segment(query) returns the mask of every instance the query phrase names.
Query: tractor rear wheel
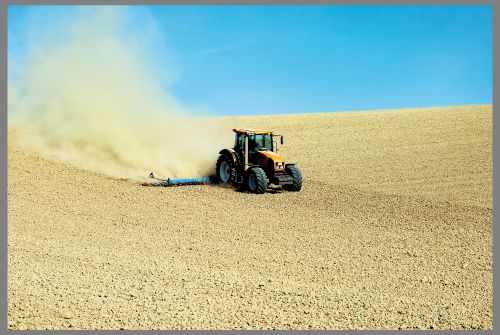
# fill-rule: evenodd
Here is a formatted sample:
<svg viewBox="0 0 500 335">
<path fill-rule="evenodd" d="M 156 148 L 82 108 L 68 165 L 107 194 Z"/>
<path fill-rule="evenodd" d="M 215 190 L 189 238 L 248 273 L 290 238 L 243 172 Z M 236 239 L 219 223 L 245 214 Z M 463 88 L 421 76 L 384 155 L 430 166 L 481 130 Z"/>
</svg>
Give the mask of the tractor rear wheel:
<svg viewBox="0 0 500 335">
<path fill-rule="evenodd" d="M 263 169 L 259 167 L 254 167 L 250 169 L 247 179 L 247 187 L 250 192 L 258 194 L 262 194 L 266 192 L 269 181 Z"/>
<path fill-rule="evenodd" d="M 231 181 L 231 172 L 233 163 L 232 162 L 226 155 L 222 154 L 221 154 L 218 159 L 216 166 L 216 174 L 217 180 L 221 183 L 225 184 L 229 184 Z"/>
<path fill-rule="evenodd" d="M 284 188 L 291 191 L 300 191 L 302 186 L 302 175 L 300 169 L 295 165 L 288 165 L 290 166 L 286 166 L 285 171 L 288 175 L 292 176 L 293 180 L 293 184 L 285 185 L 283 185 Z"/>
</svg>

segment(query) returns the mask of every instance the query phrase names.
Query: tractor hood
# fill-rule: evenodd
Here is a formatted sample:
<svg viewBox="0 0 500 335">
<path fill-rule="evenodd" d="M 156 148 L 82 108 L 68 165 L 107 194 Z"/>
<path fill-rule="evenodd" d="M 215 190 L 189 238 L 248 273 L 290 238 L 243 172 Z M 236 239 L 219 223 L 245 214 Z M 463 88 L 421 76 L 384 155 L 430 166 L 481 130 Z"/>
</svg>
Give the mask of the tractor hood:
<svg viewBox="0 0 500 335">
<path fill-rule="evenodd" d="M 274 161 L 274 163 L 281 162 L 285 163 L 285 159 L 282 156 L 275 153 L 271 151 L 257 151 L 257 152 L 265 157 Z"/>
<path fill-rule="evenodd" d="M 256 163 L 261 166 L 266 167 L 273 166 L 275 172 L 280 172 L 280 173 L 284 171 L 285 167 L 285 161 L 283 157 L 271 151 L 257 151 Z"/>
</svg>

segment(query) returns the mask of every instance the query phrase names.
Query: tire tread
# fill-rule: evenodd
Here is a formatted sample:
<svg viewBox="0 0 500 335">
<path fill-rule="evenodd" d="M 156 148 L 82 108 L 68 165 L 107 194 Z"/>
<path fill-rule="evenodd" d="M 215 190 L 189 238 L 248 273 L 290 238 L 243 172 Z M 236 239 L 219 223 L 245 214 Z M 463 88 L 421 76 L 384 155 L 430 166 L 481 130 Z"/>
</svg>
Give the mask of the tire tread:
<svg viewBox="0 0 500 335">
<path fill-rule="evenodd" d="M 296 192 L 301 190 L 302 186 L 302 174 L 300 170 L 297 166 L 293 165 L 289 165 L 291 166 L 286 166 L 285 170 L 287 174 L 291 175 L 293 179 L 293 184 L 289 185 L 283 185 L 287 187 L 284 187 L 284 188 L 291 191 L 295 191 Z"/>
<path fill-rule="evenodd" d="M 255 175 L 257 184 L 256 189 L 252 191 L 252 190 L 248 189 L 252 192 L 258 194 L 262 194 L 266 192 L 269 181 L 263 169 L 259 167 L 252 167 L 250 173 L 251 173 Z"/>
</svg>

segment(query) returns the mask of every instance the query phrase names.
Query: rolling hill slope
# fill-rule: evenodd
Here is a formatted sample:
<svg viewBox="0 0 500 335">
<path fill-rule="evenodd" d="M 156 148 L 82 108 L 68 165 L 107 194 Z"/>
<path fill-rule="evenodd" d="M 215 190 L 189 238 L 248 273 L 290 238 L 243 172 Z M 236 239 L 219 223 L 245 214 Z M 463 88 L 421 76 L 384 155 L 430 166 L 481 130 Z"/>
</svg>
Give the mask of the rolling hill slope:
<svg viewBox="0 0 500 335">
<path fill-rule="evenodd" d="M 318 329 L 384 329 L 413 328 L 456 329 L 492 329 L 492 106 L 472 106 L 363 112 L 219 118 L 215 121 L 231 127 L 268 127 L 286 136 L 279 153 L 300 165 L 304 176 L 304 187 L 300 193 L 279 192 L 254 195 L 215 185 L 168 188 L 146 187 L 134 180 L 119 180 L 40 157 L 16 146 L 15 129 L 9 133 L 8 172 L 8 320 L 10 329 Z"/>
</svg>

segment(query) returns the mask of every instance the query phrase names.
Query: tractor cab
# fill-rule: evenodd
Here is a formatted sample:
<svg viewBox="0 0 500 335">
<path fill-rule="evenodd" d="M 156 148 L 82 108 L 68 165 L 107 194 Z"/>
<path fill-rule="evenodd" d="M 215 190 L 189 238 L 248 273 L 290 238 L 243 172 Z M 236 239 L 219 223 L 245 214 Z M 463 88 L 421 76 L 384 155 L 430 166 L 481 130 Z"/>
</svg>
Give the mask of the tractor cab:
<svg viewBox="0 0 500 335">
<path fill-rule="evenodd" d="M 267 130 L 254 130 L 234 129 L 235 133 L 236 133 L 234 149 L 244 156 L 247 151 L 248 153 L 248 158 L 251 162 L 254 159 L 257 151 L 268 151 L 273 152 L 277 149 L 275 144 L 273 140 L 274 136 L 272 132 Z M 248 139 L 248 148 L 246 149 L 245 143 Z"/>
</svg>

